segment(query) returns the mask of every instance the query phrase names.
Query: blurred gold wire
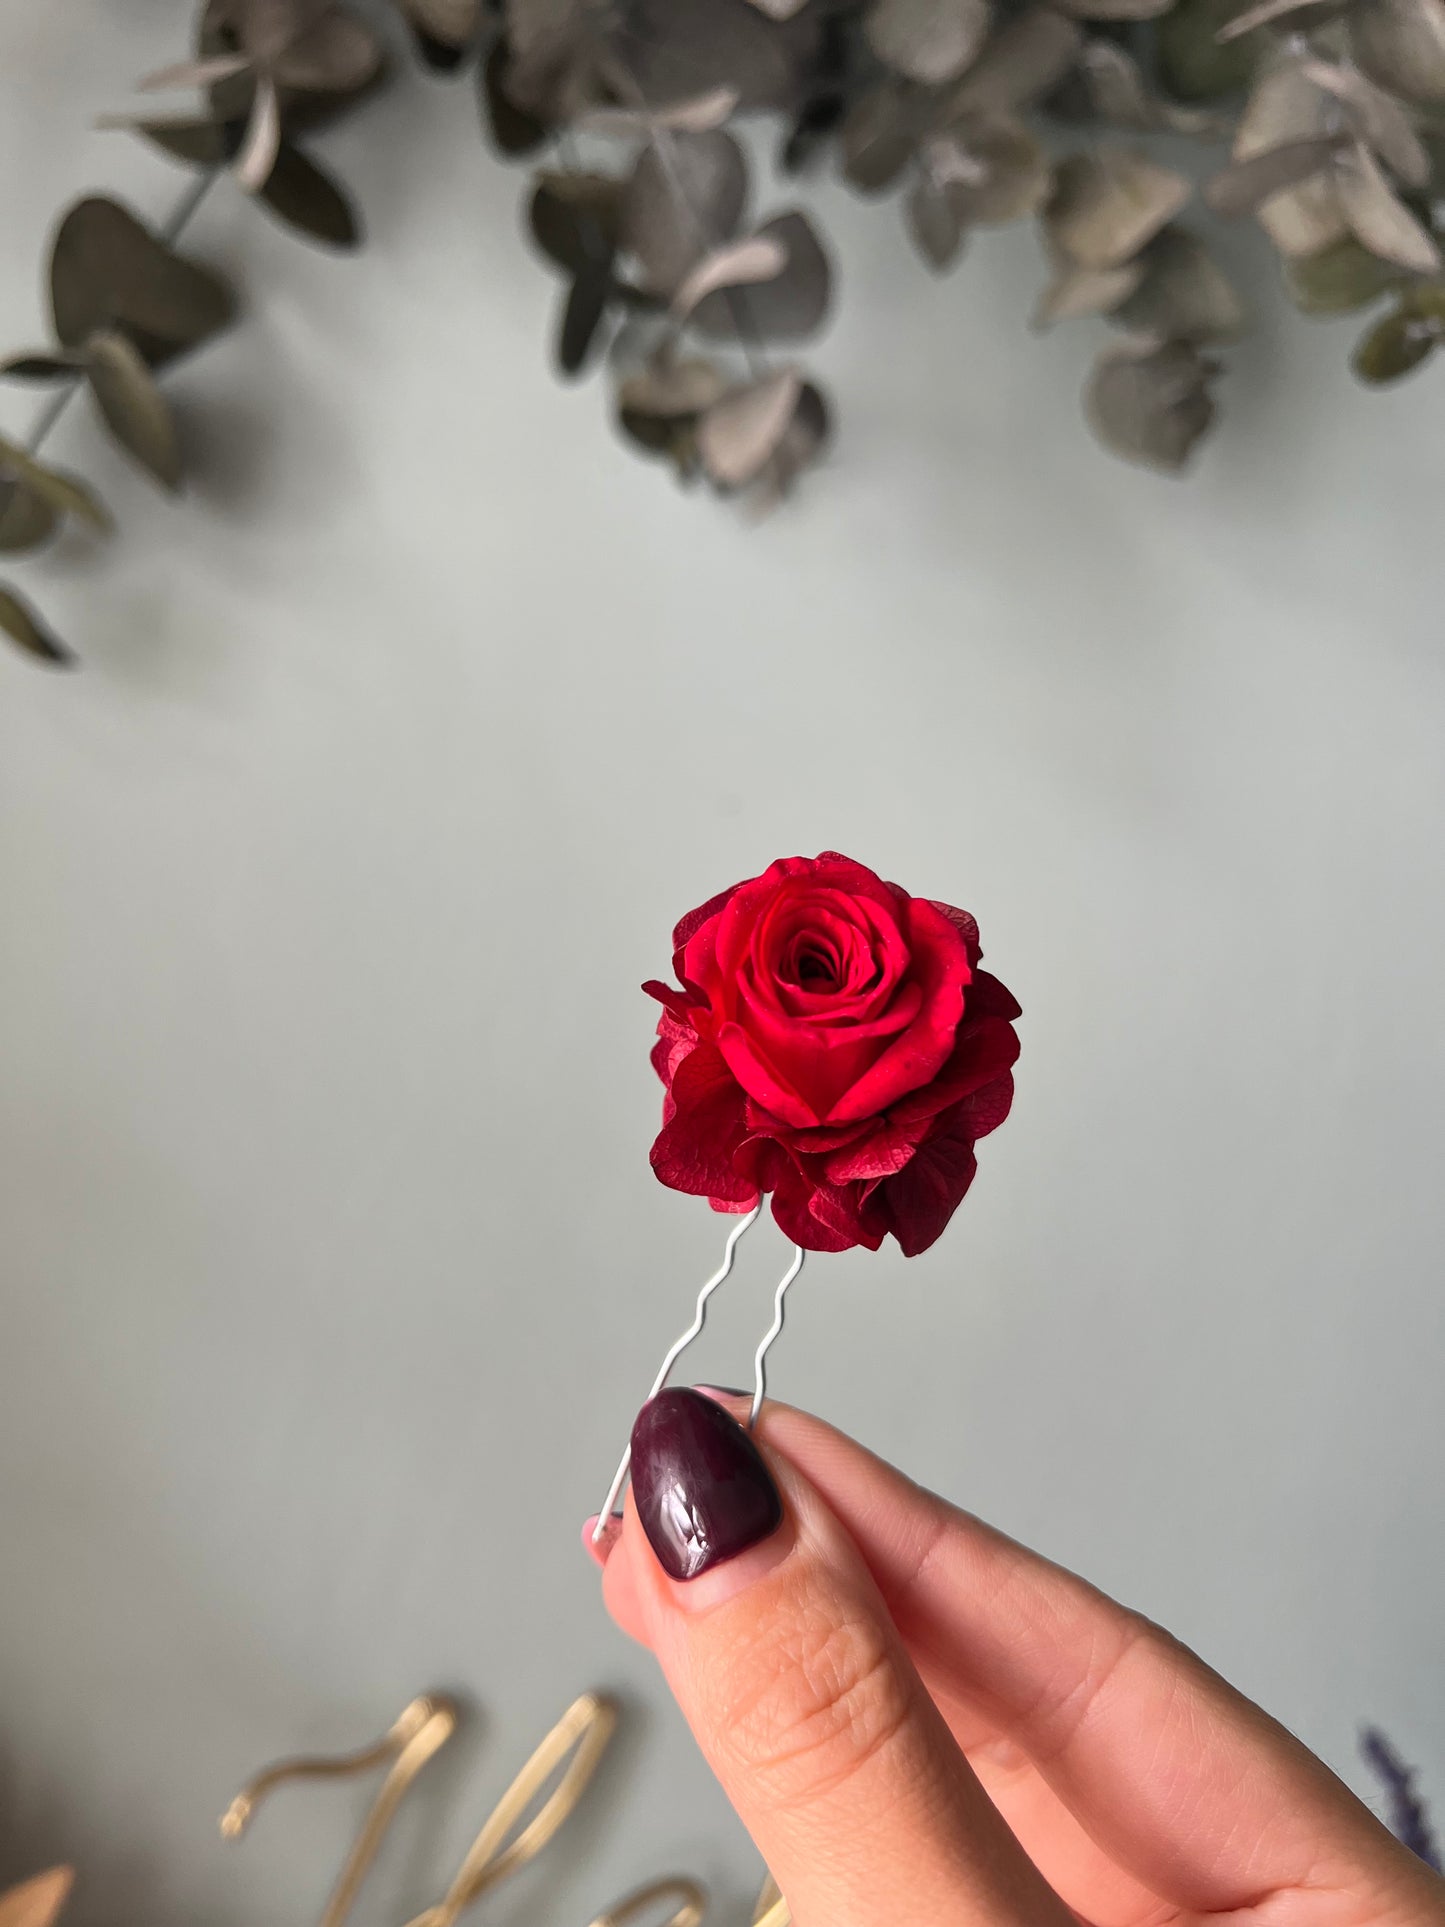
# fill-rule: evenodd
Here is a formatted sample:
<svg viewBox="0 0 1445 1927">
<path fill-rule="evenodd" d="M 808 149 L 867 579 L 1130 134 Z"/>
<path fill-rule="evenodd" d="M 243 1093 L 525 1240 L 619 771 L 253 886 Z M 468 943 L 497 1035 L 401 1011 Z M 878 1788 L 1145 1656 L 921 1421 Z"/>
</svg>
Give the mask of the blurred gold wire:
<svg viewBox="0 0 1445 1927">
<path fill-rule="evenodd" d="M 756 1902 L 752 1919 L 754 1927 L 790 1927 L 792 1917 L 787 1903 L 783 1898 L 775 1881 L 769 1872 L 766 1876 Z"/>
<path fill-rule="evenodd" d="M 480 1895 L 530 1861 L 547 1845 L 575 1809 L 598 1766 L 615 1729 L 619 1712 L 614 1702 L 598 1693 L 585 1693 L 572 1704 L 531 1755 L 480 1830 L 443 1899 L 413 1918 L 407 1927 L 450 1927 Z M 533 1816 L 517 1831 L 524 1815 L 559 1768 L 562 1776 Z"/>
<path fill-rule="evenodd" d="M 661 1905 L 672 1903 L 675 1909 L 666 1919 L 655 1923 L 655 1927 L 699 1927 L 707 1910 L 706 1891 L 694 1881 L 680 1877 L 667 1877 L 638 1889 L 595 1917 L 588 1927 L 628 1927 Z"/>
<path fill-rule="evenodd" d="M 454 1733 L 459 1715 L 453 1701 L 432 1694 L 412 1699 L 382 1739 L 353 1753 L 336 1756 L 302 1756 L 280 1761 L 257 1774 L 236 1796 L 219 1822 L 224 1838 L 240 1838 L 260 1801 L 283 1783 L 296 1779 L 357 1777 L 391 1759 L 391 1765 L 345 1863 L 321 1919 L 320 1927 L 342 1927 L 391 1821 L 418 1774 Z"/>
</svg>

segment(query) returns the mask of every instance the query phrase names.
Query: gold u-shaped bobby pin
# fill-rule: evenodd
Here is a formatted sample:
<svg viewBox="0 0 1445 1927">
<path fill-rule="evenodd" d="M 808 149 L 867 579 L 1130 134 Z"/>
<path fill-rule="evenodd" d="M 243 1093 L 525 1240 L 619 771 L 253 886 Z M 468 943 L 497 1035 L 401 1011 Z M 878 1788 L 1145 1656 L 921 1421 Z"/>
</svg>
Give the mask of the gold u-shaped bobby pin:
<svg viewBox="0 0 1445 1927">
<path fill-rule="evenodd" d="M 588 1692 L 578 1698 L 536 1748 L 484 1824 L 442 1900 L 413 1918 L 407 1927 L 452 1927 L 459 1915 L 484 1892 L 530 1861 L 546 1846 L 575 1809 L 594 1774 L 617 1724 L 617 1705 L 602 1695 Z M 533 1816 L 510 1838 L 525 1813 L 560 1767 L 562 1777 Z"/>
<path fill-rule="evenodd" d="M 753 1914 L 753 1927 L 790 1927 L 792 1917 L 786 1901 L 782 1896 L 776 1882 L 769 1872 L 758 1895 Z"/>
<path fill-rule="evenodd" d="M 321 1927 L 342 1927 L 389 1824 L 419 1772 L 454 1733 L 458 1718 L 456 1705 L 442 1696 L 421 1696 L 411 1701 L 380 1741 L 353 1753 L 339 1756 L 302 1756 L 284 1760 L 262 1771 L 238 1793 L 220 1822 L 221 1833 L 228 1839 L 240 1838 L 260 1801 L 281 1783 L 300 1778 L 351 1778 L 389 1760 L 393 1761 L 345 1863 L 322 1916 Z"/>
<path fill-rule="evenodd" d="M 708 1908 L 706 1891 L 692 1880 L 680 1877 L 667 1877 L 636 1890 L 594 1918 L 589 1927 L 627 1927 L 660 1905 L 672 1903 L 675 1910 L 663 1921 L 656 1923 L 656 1927 L 699 1927 Z"/>
</svg>

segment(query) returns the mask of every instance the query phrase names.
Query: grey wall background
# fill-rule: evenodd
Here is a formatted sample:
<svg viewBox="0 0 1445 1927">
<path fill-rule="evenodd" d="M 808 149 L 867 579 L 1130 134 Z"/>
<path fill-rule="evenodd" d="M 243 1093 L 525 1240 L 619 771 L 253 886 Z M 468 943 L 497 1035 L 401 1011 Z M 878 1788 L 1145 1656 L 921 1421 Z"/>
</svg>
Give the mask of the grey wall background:
<svg viewBox="0 0 1445 1927">
<path fill-rule="evenodd" d="M 232 1850 L 214 1824 L 237 1780 L 281 1751 L 358 1743 L 427 1685 L 467 1692 L 478 1715 L 398 1829 L 358 1918 L 394 1924 L 434 1898 L 514 1766 L 577 1689 L 609 1683 L 632 1710 L 614 1785 L 561 1847 L 478 1918 L 582 1920 L 645 1873 L 692 1868 L 740 1910 L 757 1868 L 645 1661 L 609 1628 L 577 1543 L 647 1379 L 720 1244 L 708 1212 L 655 1186 L 645 1161 L 658 1107 L 639 980 L 663 967 L 673 915 L 776 854 L 835 845 L 978 912 L 989 957 L 1026 1005 L 1019 1101 L 954 1229 L 929 1256 L 820 1260 L 798 1295 L 774 1384 L 1174 1627 L 1360 1784 L 1356 1723 L 1387 1725 L 1445 1799 L 1440 1237 L 1442 1204 L 1440 457 L 1445 391 L 1433 376 L 1370 398 L 1343 371 L 1350 330 L 1295 322 L 1259 286 L 1260 331 L 1232 361 L 1225 428 L 1184 486 L 1111 465 L 1076 417 L 1091 330 L 1020 338 L 1042 267 L 1028 234 L 990 239 L 954 280 L 926 283 L 890 215 L 822 191 L 847 292 L 820 362 L 844 407 L 835 461 L 795 508 L 753 531 L 613 447 L 598 392 L 555 387 L 539 352 L 552 288 L 517 236 L 518 181 L 481 152 L 468 90 L 409 80 L 324 144 L 365 205 L 374 245 L 352 262 L 313 255 L 221 189 L 196 227 L 195 247 L 244 278 L 246 324 L 176 378 L 199 479 L 180 505 L 124 475 L 78 407 L 53 448 L 100 479 L 125 522 L 113 551 L 30 576 L 89 660 L 68 680 L 0 655 L 0 1875 L 66 1854 L 84 1869 L 74 1925 L 311 1918 L 368 1794 L 291 1792 Z M 36 339 L 47 225 L 69 195 L 104 182 L 158 215 L 180 186 L 166 164 L 88 126 L 181 42 L 186 9 L 154 0 L 7 1 L 0 13 L 0 340 Z M 697 1368 L 736 1383 L 761 1325 L 782 1245 L 757 1237 Z"/>
</svg>

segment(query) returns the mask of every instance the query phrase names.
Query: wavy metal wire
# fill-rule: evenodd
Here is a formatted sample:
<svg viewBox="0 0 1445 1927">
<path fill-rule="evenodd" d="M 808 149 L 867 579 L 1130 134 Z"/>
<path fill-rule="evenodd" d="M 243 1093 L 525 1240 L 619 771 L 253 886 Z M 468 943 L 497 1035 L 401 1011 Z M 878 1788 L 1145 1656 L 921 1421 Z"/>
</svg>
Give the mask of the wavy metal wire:
<svg viewBox="0 0 1445 1927">
<path fill-rule="evenodd" d="M 662 1390 L 677 1360 L 704 1330 L 708 1304 L 713 1293 L 730 1275 L 738 1242 L 757 1220 L 763 1208 L 761 1201 L 729 1231 L 721 1265 L 699 1290 L 692 1322 L 670 1347 L 661 1364 L 648 1395 L 650 1400 Z M 766 1395 L 766 1355 L 784 1328 L 784 1295 L 802 1270 L 806 1254 L 802 1248 L 795 1245 L 793 1262 L 775 1290 L 773 1323 L 758 1346 L 754 1361 L 754 1388 L 748 1426 L 754 1428 Z M 591 1534 L 592 1543 L 598 1543 L 616 1515 L 615 1509 L 631 1468 L 630 1443 L 622 1456 Z"/>
</svg>

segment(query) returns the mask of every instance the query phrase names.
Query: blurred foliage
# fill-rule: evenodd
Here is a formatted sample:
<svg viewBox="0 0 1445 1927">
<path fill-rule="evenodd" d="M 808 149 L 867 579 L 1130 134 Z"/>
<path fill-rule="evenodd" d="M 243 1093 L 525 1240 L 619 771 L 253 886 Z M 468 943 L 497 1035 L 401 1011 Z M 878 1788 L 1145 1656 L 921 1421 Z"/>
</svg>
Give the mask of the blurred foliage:
<svg viewBox="0 0 1445 1927">
<path fill-rule="evenodd" d="M 734 125 L 749 115 L 773 119 L 784 178 L 831 166 L 862 196 L 893 198 L 925 269 L 942 275 L 964 259 L 976 228 L 1035 221 L 1051 267 L 1032 324 L 1099 316 L 1119 332 L 1088 380 L 1084 412 L 1101 442 L 1129 460 L 1177 473 L 1216 418 L 1222 353 L 1247 327 L 1244 303 L 1189 217 L 1195 187 L 1173 162 L 1180 139 L 1227 148 L 1202 190 L 1214 216 L 1257 221 L 1279 257 L 1284 292 L 1304 314 L 1335 315 L 1380 306 L 1352 357 L 1361 381 L 1395 383 L 1430 358 L 1445 331 L 1445 283 L 1437 227 L 1445 138 L 1445 0 L 1136 0 L 688 0 L 391 0 L 402 35 L 426 69 L 474 78 L 482 128 L 500 157 L 533 166 L 527 221 L 542 260 L 559 276 L 552 356 L 566 379 L 606 369 L 620 439 L 678 476 L 767 509 L 827 448 L 831 409 L 795 354 L 825 324 L 835 293 L 829 250 L 803 208 L 752 211 L 750 169 Z M 25 448 L 0 439 L 0 553 L 38 550 L 69 520 L 101 530 L 109 517 L 85 485 L 38 462 L 39 448 L 71 394 L 89 392 L 107 433 L 164 489 L 182 485 L 184 460 L 160 377 L 229 324 L 237 306 L 226 282 L 177 247 L 204 190 L 226 176 L 292 233 L 335 250 L 360 246 L 363 223 L 346 189 L 308 152 L 307 138 L 388 81 L 397 52 L 344 0 L 205 0 L 188 57 L 138 82 L 143 93 L 183 89 L 200 105 L 178 118 L 145 113 L 112 119 L 196 175 L 197 185 L 163 234 L 110 198 L 89 195 L 63 214 L 52 243 L 49 278 L 53 341 L 10 357 L 0 374 L 57 394 Z M 0 628 L 39 661 L 73 660 L 19 593 L 0 585 Z"/>
</svg>

